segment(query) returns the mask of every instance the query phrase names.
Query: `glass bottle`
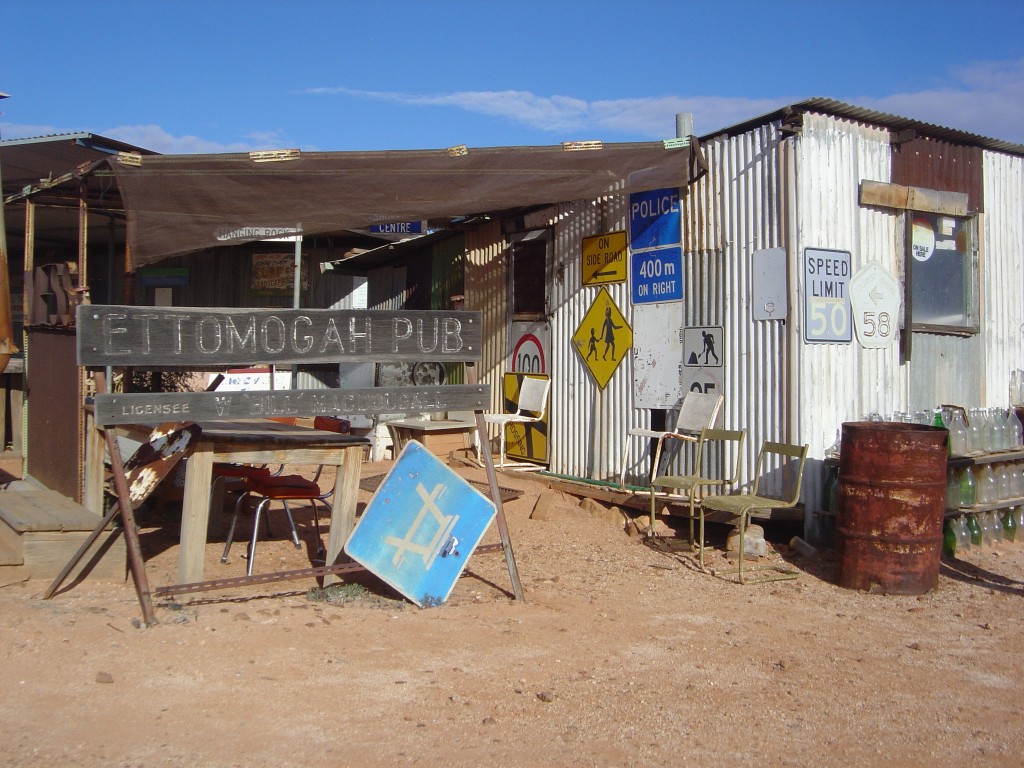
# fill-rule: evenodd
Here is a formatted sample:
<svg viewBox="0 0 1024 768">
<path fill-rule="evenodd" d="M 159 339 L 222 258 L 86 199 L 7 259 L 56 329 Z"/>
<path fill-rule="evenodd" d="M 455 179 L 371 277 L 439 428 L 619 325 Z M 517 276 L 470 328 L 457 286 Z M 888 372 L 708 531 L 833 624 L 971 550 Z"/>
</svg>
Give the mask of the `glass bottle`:
<svg viewBox="0 0 1024 768">
<path fill-rule="evenodd" d="M 967 522 L 970 533 L 970 538 L 972 546 L 980 546 L 983 541 L 983 534 L 979 523 L 976 514 L 972 513 L 966 516 Z"/>
<path fill-rule="evenodd" d="M 958 550 L 962 552 L 967 550 L 971 545 L 971 531 L 969 527 L 966 515 L 960 515 L 955 518 L 956 526 L 956 531 L 958 543 Z"/>
<path fill-rule="evenodd" d="M 1017 448 L 1024 444 L 1024 427 L 1017 415 L 1016 408 L 1012 407 L 1008 409 L 1007 417 L 1012 443 L 1009 448 Z"/>
<path fill-rule="evenodd" d="M 993 526 L 990 513 L 986 512 L 982 512 L 977 515 L 982 537 L 982 542 L 983 546 L 992 546 L 994 543 L 994 535 Z"/>
<path fill-rule="evenodd" d="M 972 466 L 968 466 L 963 468 L 960 473 L 960 481 L 961 503 L 961 507 L 973 507 L 977 502 L 977 487 L 976 480 Z"/>
<path fill-rule="evenodd" d="M 949 442 L 950 456 L 963 456 L 970 452 L 968 430 L 962 414 L 960 410 L 954 410 L 948 427 L 950 434 Z"/>
<path fill-rule="evenodd" d="M 997 408 L 993 410 L 993 419 L 998 426 L 998 433 L 999 449 L 1006 450 L 1012 448 L 1015 435 L 1012 427 L 1009 422 L 1009 409 Z"/>
<path fill-rule="evenodd" d="M 998 501 L 1006 501 L 1012 497 L 1012 485 L 1010 469 L 1010 463 L 1006 462 L 1002 462 L 996 465 L 995 469 L 998 479 Z"/>
<path fill-rule="evenodd" d="M 977 472 L 977 481 L 976 502 L 980 504 L 989 504 L 997 501 L 996 496 L 998 491 L 996 478 L 992 468 L 991 464 L 983 464 Z"/>
<path fill-rule="evenodd" d="M 950 558 L 955 557 L 957 548 L 957 539 L 953 524 L 952 518 L 947 518 L 945 522 L 943 536 L 943 554 Z"/>
<path fill-rule="evenodd" d="M 958 472 L 954 469 L 947 470 L 947 479 L 945 507 L 947 511 L 951 511 L 958 510 L 960 506 L 960 480 Z"/>
<path fill-rule="evenodd" d="M 1002 519 L 1003 531 L 1003 539 L 1009 542 L 1014 542 L 1016 534 L 1016 518 L 1014 508 L 1006 509 Z"/>
<path fill-rule="evenodd" d="M 1003 541 L 1003 528 L 1001 519 L 998 511 L 993 510 L 988 513 L 989 519 L 989 523 L 993 544 Z"/>
<path fill-rule="evenodd" d="M 1013 508 L 1016 518 L 1015 516 L 1016 529 L 1024 531 L 1024 505 L 1019 505 Z"/>
<path fill-rule="evenodd" d="M 968 428 L 969 436 L 968 440 L 969 452 L 980 452 L 985 450 L 986 431 L 984 427 L 982 412 L 980 408 L 972 408 L 969 412 L 969 421 Z"/>
</svg>

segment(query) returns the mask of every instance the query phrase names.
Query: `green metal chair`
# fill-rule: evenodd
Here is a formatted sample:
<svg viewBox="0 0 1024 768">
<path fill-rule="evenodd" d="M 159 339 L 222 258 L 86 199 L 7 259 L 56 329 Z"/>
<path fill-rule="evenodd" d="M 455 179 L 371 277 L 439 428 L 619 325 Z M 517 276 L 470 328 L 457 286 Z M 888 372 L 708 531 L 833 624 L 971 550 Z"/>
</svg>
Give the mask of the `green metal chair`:
<svg viewBox="0 0 1024 768">
<path fill-rule="evenodd" d="M 740 461 L 747 430 L 732 430 L 704 428 L 699 435 L 691 474 L 681 475 L 663 475 L 654 477 L 650 484 L 650 531 L 653 536 L 658 488 L 671 489 L 670 494 L 674 493 L 687 498 L 689 509 L 689 542 L 692 548 L 694 541 L 695 508 L 701 488 L 722 488 L 733 485 L 738 481 Z M 731 454 L 734 469 L 731 477 L 716 476 L 714 472 L 703 472 L 707 446 L 717 444 L 720 448 L 720 454 L 714 458 L 718 462 L 723 462 Z M 699 534 L 698 543 L 700 568 L 704 568 L 705 520 L 703 498 L 699 510 Z"/>
<path fill-rule="evenodd" d="M 710 496 L 702 501 L 702 510 L 723 512 L 735 516 L 734 523 L 738 528 L 739 539 L 738 568 L 721 571 L 713 571 L 713 575 L 736 574 L 740 584 L 746 584 L 744 565 L 744 538 L 751 513 L 755 510 L 769 510 L 795 507 L 799 501 L 803 474 L 809 445 L 795 445 L 768 441 L 764 441 L 758 455 L 752 492 L 733 495 Z M 778 497 L 759 494 L 759 489 L 768 481 L 762 482 L 763 472 L 770 465 L 778 469 L 780 492 Z M 770 581 L 796 577 L 798 572 L 773 564 L 750 567 L 747 571 L 769 569 L 779 572 L 757 581 Z M 784 492 L 788 484 L 788 493 Z"/>
</svg>

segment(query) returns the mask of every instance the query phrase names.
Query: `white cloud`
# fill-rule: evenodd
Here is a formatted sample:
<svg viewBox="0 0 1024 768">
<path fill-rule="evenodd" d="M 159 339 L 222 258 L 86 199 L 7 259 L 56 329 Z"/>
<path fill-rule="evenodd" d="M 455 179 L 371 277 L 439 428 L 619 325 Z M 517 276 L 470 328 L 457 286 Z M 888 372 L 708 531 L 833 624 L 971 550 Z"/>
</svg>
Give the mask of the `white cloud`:
<svg viewBox="0 0 1024 768">
<path fill-rule="evenodd" d="M 453 107 L 469 112 L 502 118 L 536 130 L 559 134 L 592 134 L 595 139 L 612 132 L 633 137 L 656 139 L 674 135 L 676 113 L 693 113 L 696 133 L 707 134 L 764 114 L 813 95 L 831 97 L 859 106 L 1013 142 L 1024 142 L 1024 59 L 1010 61 L 977 63 L 949 72 L 945 88 L 880 96 L 847 96 L 827 93 L 771 98 L 731 98 L 711 96 L 660 96 L 590 102 L 566 95 L 542 96 L 526 91 L 465 91 L 436 94 L 417 94 L 357 90 L 344 87 L 306 89 L 307 94 L 335 94 L 413 107 Z"/>
<path fill-rule="evenodd" d="M 212 154 L 250 151 L 254 150 L 284 148 L 279 132 L 253 133 L 246 137 L 247 141 L 228 143 L 212 141 L 193 135 L 176 136 L 157 125 L 122 125 L 90 132 L 146 149 L 166 154 Z M 51 126 L 7 123 L 0 123 L 0 137 L 7 139 L 45 137 L 83 131 Z"/>
<path fill-rule="evenodd" d="M 123 125 L 102 130 L 99 133 L 110 138 L 166 154 L 212 154 L 238 152 L 246 152 L 256 149 L 276 148 L 276 146 L 261 142 L 236 142 L 227 144 L 208 140 L 192 135 L 174 136 L 159 126 L 155 125 Z"/>
</svg>

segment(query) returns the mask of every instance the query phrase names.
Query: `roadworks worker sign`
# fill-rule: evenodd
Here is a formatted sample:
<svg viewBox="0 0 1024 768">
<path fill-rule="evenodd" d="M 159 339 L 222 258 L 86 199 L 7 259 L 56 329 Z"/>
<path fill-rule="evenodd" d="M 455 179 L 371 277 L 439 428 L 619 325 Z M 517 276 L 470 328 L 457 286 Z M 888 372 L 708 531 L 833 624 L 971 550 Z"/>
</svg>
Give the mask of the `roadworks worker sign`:
<svg viewBox="0 0 1024 768">
<path fill-rule="evenodd" d="M 606 289 L 602 288 L 572 338 L 573 344 L 582 361 L 600 387 L 604 389 L 620 364 L 629 355 L 633 342 L 632 329 Z"/>
</svg>

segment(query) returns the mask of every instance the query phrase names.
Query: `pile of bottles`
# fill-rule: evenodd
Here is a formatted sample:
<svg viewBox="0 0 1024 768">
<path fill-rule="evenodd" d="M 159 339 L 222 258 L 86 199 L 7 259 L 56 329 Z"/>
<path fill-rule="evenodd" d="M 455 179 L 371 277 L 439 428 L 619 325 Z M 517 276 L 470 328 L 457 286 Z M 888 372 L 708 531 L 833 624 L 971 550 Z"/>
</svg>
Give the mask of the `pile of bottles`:
<svg viewBox="0 0 1024 768">
<path fill-rule="evenodd" d="M 945 426 L 949 431 L 949 448 L 951 456 L 965 456 L 973 454 L 1018 449 L 1024 442 L 1024 427 L 1017 415 L 1016 408 L 971 408 L 966 422 L 961 409 L 936 409 L 935 426 Z"/>
<path fill-rule="evenodd" d="M 948 557 L 978 547 L 992 547 L 1002 543 L 1011 543 L 1015 542 L 1018 529 L 1024 528 L 1024 505 L 1018 505 L 1007 509 L 971 512 L 945 519 L 943 550 Z"/>
</svg>

